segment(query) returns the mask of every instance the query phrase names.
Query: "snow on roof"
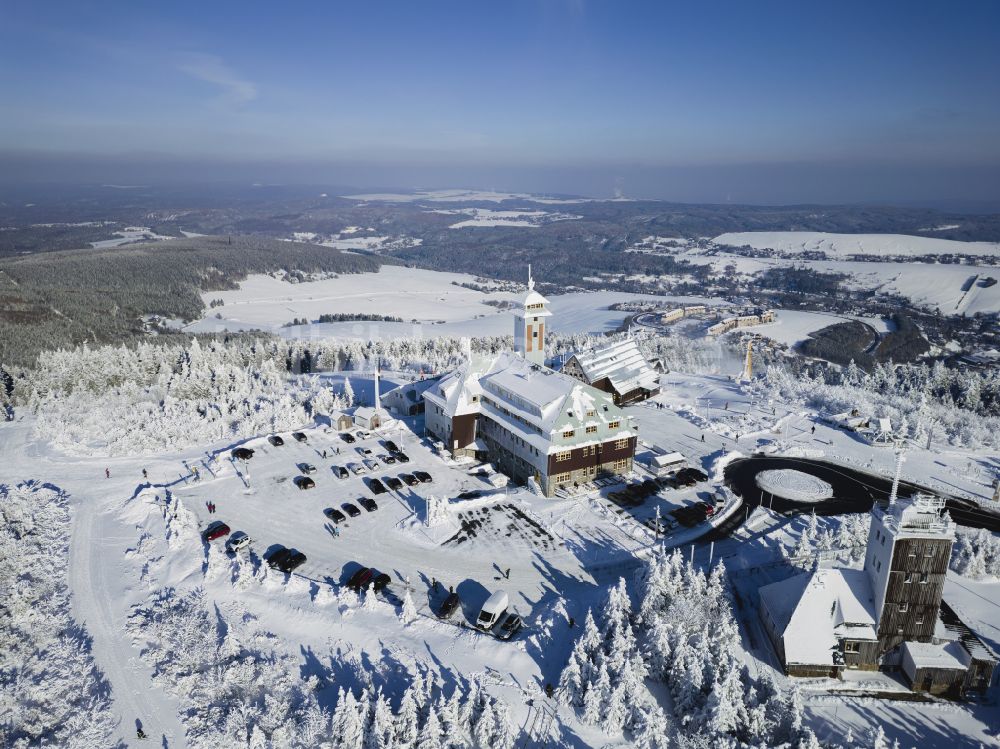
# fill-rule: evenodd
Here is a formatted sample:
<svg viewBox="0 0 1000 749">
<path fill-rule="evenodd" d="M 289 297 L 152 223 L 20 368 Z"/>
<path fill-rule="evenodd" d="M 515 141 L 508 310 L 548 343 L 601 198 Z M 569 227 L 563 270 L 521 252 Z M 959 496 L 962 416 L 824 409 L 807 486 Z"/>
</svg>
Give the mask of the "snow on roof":
<svg viewBox="0 0 1000 749">
<path fill-rule="evenodd" d="M 831 665 L 840 638 L 868 640 L 876 640 L 873 594 L 869 579 L 863 570 L 839 569 L 820 569 L 762 587 L 759 594 L 784 642 L 786 664 Z"/>
<path fill-rule="evenodd" d="M 943 498 L 926 494 L 919 494 L 911 498 L 898 500 L 885 508 L 877 508 L 872 512 L 892 534 L 894 538 L 931 538 L 954 539 L 956 526 L 946 509 L 946 504 Z"/>
<path fill-rule="evenodd" d="M 917 669 L 924 668 L 966 670 L 969 663 L 969 656 L 960 642 L 948 642 L 940 644 L 923 643 L 910 641 L 902 643 L 903 653 L 908 655 Z"/>
<path fill-rule="evenodd" d="M 615 389 L 620 393 L 626 393 L 638 387 L 652 389 L 656 387 L 657 374 L 641 352 L 633 339 L 626 338 L 608 345 L 573 354 L 587 379 L 591 383 L 607 377 Z"/>
<path fill-rule="evenodd" d="M 686 461 L 686 458 L 679 452 L 673 452 L 665 455 L 656 455 L 651 458 L 650 463 L 654 464 L 659 467 L 663 467 L 680 463 Z"/>
</svg>

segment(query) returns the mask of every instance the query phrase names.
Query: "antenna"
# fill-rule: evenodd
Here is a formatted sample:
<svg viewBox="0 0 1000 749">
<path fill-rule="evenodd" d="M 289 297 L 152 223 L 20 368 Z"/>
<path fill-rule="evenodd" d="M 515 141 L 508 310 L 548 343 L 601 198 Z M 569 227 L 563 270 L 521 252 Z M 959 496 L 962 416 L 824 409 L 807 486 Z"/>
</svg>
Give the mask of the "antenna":
<svg viewBox="0 0 1000 749">
<path fill-rule="evenodd" d="M 534 281 L 532 275 L 531 265 L 529 262 L 528 267 L 528 290 L 531 291 L 534 289 Z"/>
<path fill-rule="evenodd" d="M 896 445 L 896 462 L 895 473 L 889 500 L 890 505 L 895 504 L 898 494 L 898 490 L 903 463 L 905 459 L 905 447 L 901 440 Z"/>
</svg>

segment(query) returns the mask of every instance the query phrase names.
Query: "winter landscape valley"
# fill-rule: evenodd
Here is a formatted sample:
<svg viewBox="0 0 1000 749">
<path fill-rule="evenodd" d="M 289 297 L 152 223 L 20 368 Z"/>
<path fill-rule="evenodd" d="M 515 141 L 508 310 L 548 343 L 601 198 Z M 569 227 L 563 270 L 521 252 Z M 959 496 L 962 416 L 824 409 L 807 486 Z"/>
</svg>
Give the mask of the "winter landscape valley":
<svg viewBox="0 0 1000 749">
<path fill-rule="evenodd" d="M 86 3 L 0 3 L 0 156 L 0 747 L 79 749 L 982 749 L 1000 746 L 1000 111 L 1000 6 L 986 0 L 955 4 L 655 3 L 515 0 L 509 3 Z"/>
</svg>

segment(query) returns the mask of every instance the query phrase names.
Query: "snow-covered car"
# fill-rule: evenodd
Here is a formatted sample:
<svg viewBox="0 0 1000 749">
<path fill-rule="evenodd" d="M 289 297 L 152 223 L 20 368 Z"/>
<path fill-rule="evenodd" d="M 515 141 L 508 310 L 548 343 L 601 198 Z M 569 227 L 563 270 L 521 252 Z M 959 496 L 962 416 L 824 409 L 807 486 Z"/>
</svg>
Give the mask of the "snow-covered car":
<svg viewBox="0 0 1000 749">
<path fill-rule="evenodd" d="M 370 438 L 371 434 L 368 432 L 363 430 L 359 430 L 357 434 L 359 439 L 366 440 Z"/>
<path fill-rule="evenodd" d="M 350 432 L 345 432 L 340 434 L 340 438 L 345 442 L 349 444 L 353 444 L 356 441 L 354 436 Z"/>
<path fill-rule="evenodd" d="M 380 480 L 372 478 L 367 481 L 369 489 L 371 490 L 373 494 L 377 495 L 388 492 L 386 488 Z"/>
<path fill-rule="evenodd" d="M 335 476 L 342 479 L 348 478 L 350 474 L 349 473 L 348 469 L 343 466 L 333 466 L 332 470 Z"/>
<path fill-rule="evenodd" d="M 482 630 L 487 631 L 491 630 L 503 617 L 506 613 L 509 605 L 509 598 L 506 592 L 502 591 L 495 591 L 489 598 L 483 606 L 476 620 L 476 627 Z"/>
<path fill-rule="evenodd" d="M 420 483 L 419 479 L 413 474 L 400 474 L 400 477 L 404 483 L 408 486 L 415 486 Z"/>
<path fill-rule="evenodd" d="M 327 518 L 336 524 L 346 521 L 346 516 L 341 511 L 334 508 L 326 508 L 323 512 Z"/>
<path fill-rule="evenodd" d="M 311 464 L 307 463 L 298 463 L 297 466 L 302 474 L 309 475 L 314 474 L 317 470 L 315 466 Z"/>
<path fill-rule="evenodd" d="M 280 436 L 276 435 L 271 435 L 268 439 L 269 443 L 273 446 L 284 446 L 284 440 Z"/>
<path fill-rule="evenodd" d="M 207 527 L 203 533 L 203 537 L 206 542 L 210 542 L 219 538 L 230 535 L 230 527 L 221 521 L 215 521 Z"/>
<path fill-rule="evenodd" d="M 249 548 L 252 542 L 250 537 L 245 532 L 239 531 L 232 534 L 226 542 L 227 549 L 231 552 L 237 552 L 243 549 Z"/>
<path fill-rule="evenodd" d="M 361 474 L 366 472 L 366 467 L 359 463 L 352 463 L 347 466 L 354 474 Z"/>
<path fill-rule="evenodd" d="M 283 546 L 279 546 L 266 557 L 266 560 L 269 566 L 275 569 L 280 569 L 280 567 L 292 552 L 287 548 Z"/>
<path fill-rule="evenodd" d="M 396 458 L 391 455 L 387 454 L 379 454 L 378 459 L 384 464 L 388 465 L 396 463 Z"/>
<path fill-rule="evenodd" d="M 502 640 L 509 640 L 515 636 L 522 627 L 523 623 L 520 616 L 517 613 L 513 612 L 506 615 L 506 616 L 495 630 L 495 635 Z"/>
<path fill-rule="evenodd" d="M 292 437 L 298 442 L 303 443 L 307 443 L 307 436 L 302 432 L 293 432 Z"/>
<path fill-rule="evenodd" d="M 377 461 L 371 458 L 363 460 L 363 464 L 371 471 L 375 471 L 379 469 L 379 465 Z"/>
<path fill-rule="evenodd" d="M 367 447 L 363 446 L 358 446 L 356 449 L 357 453 L 363 456 L 370 456 L 373 454 L 371 449 Z"/>
</svg>

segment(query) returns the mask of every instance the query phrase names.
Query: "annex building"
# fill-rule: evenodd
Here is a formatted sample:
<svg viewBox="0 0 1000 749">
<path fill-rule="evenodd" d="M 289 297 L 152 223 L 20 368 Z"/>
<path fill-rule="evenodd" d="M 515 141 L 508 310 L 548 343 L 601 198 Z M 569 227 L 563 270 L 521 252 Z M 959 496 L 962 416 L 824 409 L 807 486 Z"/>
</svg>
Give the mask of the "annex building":
<svg viewBox="0 0 1000 749">
<path fill-rule="evenodd" d="M 610 344 L 575 353 L 565 362 L 561 372 L 612 395 L 616 404 L 625 405 L 645 400 L 660 393 L 659 375 L 641 352 L 633 338 L 629 337 Z"/>
</svg>

